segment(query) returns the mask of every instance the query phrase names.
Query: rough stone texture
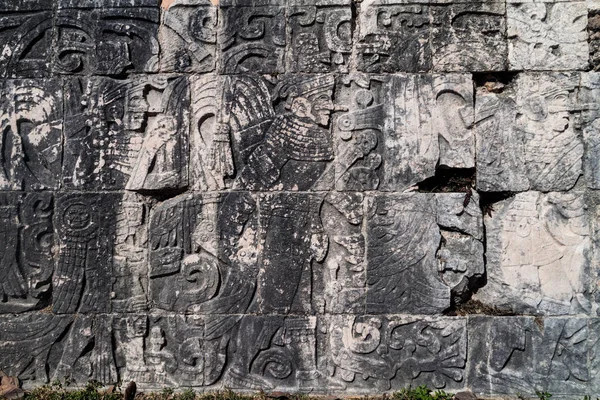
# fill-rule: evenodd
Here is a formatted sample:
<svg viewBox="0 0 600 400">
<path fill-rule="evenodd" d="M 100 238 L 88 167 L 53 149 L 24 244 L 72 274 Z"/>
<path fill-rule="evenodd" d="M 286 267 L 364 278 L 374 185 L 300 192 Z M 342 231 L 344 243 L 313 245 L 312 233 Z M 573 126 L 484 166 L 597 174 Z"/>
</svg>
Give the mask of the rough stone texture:
<svg viewBox="0 0 600 400">
<path fill-rule="evenodd" d="M 432 388 L 491 396 L 549 391 L 557 398 L 580 398 L 600 391 L 599 321 L 600 283 L 600 79 L 598 74 L 597 1 L 529 0 L 178 0 L 161 3 L 157 0 L 9 0 L 0 6 L 0 369 L 31 387 L 67 377 L 78 386 L 95 379 L 106 385 L 133 380 L 141 390 L 191 387 L 199 391 L 225 389 L 341 395 L 369 395 L 427 383 Z M 475 309 L 494 315 L 464 315 Z"/>
<path fill-rule="evenodd" d="M 486 86 L 480 87 L 477 92 L 477 108 L 475 112 L 477 143 L 477 188 L 484 191 L 523 191 L 530 190 L 550 191 L 569 190 L 574 186 L 582 172 L 582 160 L 584 148 L 578 121 L 581 109 L 577 101 L 577 94 L 581 75 L 576 73 L 543 73 L 541 74 L 521 74 L 498 93 Z"/>
<path fill-rule="evenodd" d="M 554 1 L 542 2 L 509 0 L 506 6 L 508 45 L 508 56 L 510 68 L 516 70 L 577 70 L 586 69 L 588 65 L 589 53 L 586 30 L 587 10 L 586 3 L 582 1 L 574 1 L 570 2 Z"/>
<path fill-rule="evenodd" d="M 493 216 L 486 218 L 488 284 L 476 294 L 482 301 L 523 313 L 559 315 L 590 313 L 593 306 L 589 299 L 592 282 L 588 278 L 591 272 L 590 257 L 590 230 L 583 193 L 574 191 L 569 193 L 548 193 L 530 192 L 518 193 L 515 197 L 496 204 Z"/>
</svg>

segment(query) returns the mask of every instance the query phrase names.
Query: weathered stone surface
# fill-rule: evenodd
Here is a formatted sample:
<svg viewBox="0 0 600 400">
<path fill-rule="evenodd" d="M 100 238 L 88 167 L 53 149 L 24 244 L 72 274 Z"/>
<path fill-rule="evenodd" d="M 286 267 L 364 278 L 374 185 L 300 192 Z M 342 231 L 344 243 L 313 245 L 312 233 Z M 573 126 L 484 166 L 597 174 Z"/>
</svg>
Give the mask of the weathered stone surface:
<svg viewBox="0 0 600 400">
<path fill-rule="evenodd" d="M 0 8 L 2 15 L 0 22 L 0 77 L 38 77 L 48 76 L 50 71 L 51 50 L 53 22 L 53 0 L 15 0 L 1 3 Z"/>
<path fill-rule="evenodd" d="M 53 311 L 58 314 L 80 312 L 85 313 L 134 312 L 147 309 L 147 264 L 147 227 L 146 223 L 148 208 L 143 199 L 132 193 L 62 193 L 57 195 L 56 204 L 55 223 L 59 248 L 57 265 L 53 278 Z"/>
<path fill-rule="evenodd" d="M 591 68 L 595 71 L 600 71 L 600 2 L 593 0 L 588 0 L 587 4 L 588 6 L 588 24 L 587 28 L 589 49 L 590 53 L 590 60 L 589 60 Z"/>
<path fill-rule="evenodd" d="M 160 67 L 162 72 L 206 72 L 215 70 L 216 58 L 217 20 L 217 8 L 208 0 L 198 2 L 197 0 L 180 0 L 171 5 L 163 14 L 163 22 L 160 27 L 159 33 L 160 49 Z"/>
<path fill-rule="evenodd" d="M 583 313 L 588 314 L 594 311 L 589 297 L 592 283 L 588 278 L 590 274 L 590 230 L 584 195 L 579 192 L 542 194 L 538 192 L 525 192 L 495 204 L 492 216 L 485 218 L 487 245 L 487 283 L 476 295 L 482 302 L 514 310 L 519 313 L 527 313 L 553 315 L 563 315 Z"/>
<path fill-rule="evenodd" d="M 511 70 L 579 70 L 586 69 L 588 65 L 589 51 L 586 32 L 587 22 L 587 8 L 585 2 L 581 1 L 565 2 L 558 1 L 546 2 L 509 1 L 506 6 L 508 44 L 508 57 Z"/>
<path fill-rule="evenodd" d="M 63 183 L 66 188 L 85 190 L 110 189 L 126 189 L 134 191 L 153 191 L 178 188 L 187 186 L 187 180 L 189 93 L 186 77 L 153 76 L 137 77 L 123 81 L 106 78 L 84 78 L 71 80 L 66 84 L 65 147 L 63 166 Z"/>
<path fill-rule="evenodd" d="M 94 379 L 104 384 L 134 381 L 141 390 L 192 388 L 201 392 L 224 389 L 340 395 L 368 395 L 420 385 L 487 396 L 524 394 L 547 390 L 558 398 L 573 399 L 600 389 L 599 339 L 600 269 L 600 79 L 597 72 L 596 0 L 12 0 L 0 3 L 0 371 L 19 377 L 28 388 L 65 377 L 80 386 Z M 496 316 L 449 317 L 474 312 Z"/>
<path fill-rule="evenodd" d="M 441 6 L 431 5 L 432 19 L 432 34 L 431 38 L 433 71 L 501 71 L 506 69 L 508 45 L 506 35 L 505 6 L 504 2 L 464 2 L 465 4 L 458 3 Z"/>
<path fill-rule="evenodd" d="M 600 108 L 597 101 L 600 95 L 600 73 L 592 72 L 581 74 L 580 89 L 578 103 L 582 110 L 582 125 L 584 144 L 584 171 L 587 187 L 595 189 L 600 189 Z"/>
<path fill-rule="evenodd" d="M 592 328 L 596 326 L 595 319 L 579 318 L 563 318 L 503 317 L 499 318 L 480 316 L 469 318 L 468 326 L 469 338 L 469 383 L 477 395 L 496 395 L 520 393 L 548 392 L 559 398 L 571 398 L 595 391 L 595 386 L 589 385 L 591 372 L 587 362 L 590 351 L 594 346 L 593 336 L 597 336 Z"/>
<path fill-rule="evenodd" d="M 17 313 L 46 307 L 50 303 L 51 283 L 52 275 L 54 268 L 54 236 L 52 219 L 53 209 L 53 195 L 49 192 L 34 193 L 10 192 L 2 192 L 0 196 L 0 252 L 0 306 L 0 313 Z"/>
<path fill-rule="evenodd" d="M 329 338 L 328 354 L 335 369 L 335 376 L 347 385 L 346 392 L 369 392 L 373 390 L 396 390 L 407 387 L 415 387 L 424 383 L 431 387 L 449 390 L 462 387 L 466 381 L 465 370 L 467 355 L 467 331 L 465 318 L 422 317 L 406 316 L 341 315 L 330 317 L 328 330 Z"/>
<path fill-rule="evenodd" d="M 472 87 L 464 75 L 391 75 L 383 76 L 358 74 L 345 79 L 337 86 L 336 99 L 349 110 L 335 118 L 334 126 L 337 154 L 334 162 L 336 190 L 370 190 L 378 188 L 385 191 L 403 190 L 433 175 L 438 164 L 455 168 L 468 168 L 474 166 L 473 106 Z"/>
<path fill-rule="evenodd" d="M 579 112 L 576 101 L 580 75 L 572 73 L 547 73 L 542 74 L 521 74 L 499 94 L 484 87 L 477 89 L 477 107 L 475 112 L 477 144 L 477 189 L 485 191 L 523 191 L 527 190 L 554 191 L 572 189 L 582 172 L 582 160 L 584 149 L 577 122 Z"/>
<path fill-rule="evenodd" d="M 419 193 L 402 195 L 380 195 L 370 199 L 367 223 L 368 246 L 367 251 L 367 313 L 385 314 L 394 313 L 429 314 L 439 313 L 450 306 L 450 288 L 446 286 L 437 274 L 438 267 L 435 252 L 441 240 L 435 217 L 436 211 L 435 196 Z"/>
<path fill-rule="evenodd" d="M 2 134 L 0 138 L 0 190 L 33 190 L 58 189 L 60 182 L 60 173 L 62 153 L 63 109 L 62 89 L 60 81 L 54 79 L 44 80 L 24 79 L 26 80 L 3 80 L 0 84 L 3 92 L 7 94 L 1 101 L 0 128 Z"/>
<path fill-rule="evenodd" d="M 54 371 L 48 371 L 49 357 L 52 349 L 64 334 L 73 318 L 69 316 L 58 316 L 50 314 L 37 313 L 39 314 L 26 314 L 18 316 L 2 316 L 2 322 L 0 326 L 0 369 L 10 376 L 18 376 L 24 383 L 25 388 L 48 383 Z M 50 363 L 55 364 L 56 360 L 52 359 Z"/>
<path fill-rule="evenodd" d="M 291 44 L 288 48 L 286 56 L 288 72 L 303 72 L 318 73 L 339 71 L 347 73 L 352 44 L 353 27 L 351 1 L 347 0 L 289 0 L 288 19 Z"/>
<path fill-rule="evenodd" d="M 441 244 L 437 252 L 439 267 L 444 283 L 452 289 L 452 293 L 455 302 L 460 302 L 471 294 L 472 290 L 477 287 L 485 272 L 483 233 L 483 218 L 479 202 L 479 196 L 475 193 L 442 193 L 436 194 L 437 208 L 437 222 L 441 230 Z"/>
<path fill-rule="evenodd" d="M 430 70 L 432 65 L 432 51 L 430 41 L 431 26 L 429 6 L 421 2 L 400 0 L 387 1 L 383 0 L 364 0 L 360 5 L 358 38 L 355 45 L 357 53 L 357 67 L 360 71 L 369 72 L 426 72 Z"/>
<path fill-rule="evenodd" d="M 238 2 L 221 2 L 219 11 L 218 50 L 220 61 L 218 71 L 225 74 L 254 73 L 285 73 L 285 49 L 287 38 L 287 24 L 285 7 L 275 4 L 267 4 L 252 1 Z"/>
<path fill-rule="evenodd" d="M 83 74 L 116 75 L 134 72 L 158 72 L 159 45 L 158 41 L 159 9 L 157 2 L 152 0 L 132 1 L 128 0 L 104 2 L 97 0 L 82 1 L 70 0 L 60 0 L 55 21 L 56 26 L 55 49 L 53 56 L 53 72 L 63 74 Z"/>
</svg>

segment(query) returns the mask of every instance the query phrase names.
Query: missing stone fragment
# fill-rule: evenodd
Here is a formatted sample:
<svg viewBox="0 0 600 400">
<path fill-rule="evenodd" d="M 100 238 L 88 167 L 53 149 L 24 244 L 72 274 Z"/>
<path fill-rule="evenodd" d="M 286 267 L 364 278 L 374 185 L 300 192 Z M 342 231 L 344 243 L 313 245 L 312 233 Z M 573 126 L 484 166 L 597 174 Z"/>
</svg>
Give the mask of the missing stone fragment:
<svg viewBox="0 0 600 400">
<path fill-rule="evenodd" d="M 446 168 L 438 168 L 434 176 L 423 181 L 417 184 L 418 188 L 418 192 L 431 193 L 448 193 L 461 192 L 470 193 L 471 189 L 475 187 L 475 168 L 454 168 L 450 169 Z"/>
<path fill-rule="evenodd" d="M 494 210 L 494 204 L 507 199 L 515 196 L 515 193 L 508 191 L 506 192 L 479 192 L 480 198 L 480 205 L 483 215 L 491 217 Z"/>
<path fill-rule="evenodd" d="M 513 80 L 517 74 L 514 72 L 496 72 L 492 73 L 474 73 L 473 77 L 476 87 L 481 88 L 485 88 L 488 92 L 499 93 L 503 92 L 506 87 L 511 85 Z"/>
<path fill-rule="evenodd" d="M 470 300 L 453 308 L 446 312 L 446 315 L 453 316 L 481 315 L 502 316 L 512 316 L 516 315 L 513 311 L 506 309 L 493 306 L 487 305 L 478 300 L 470 299 Z"/>
</svg>

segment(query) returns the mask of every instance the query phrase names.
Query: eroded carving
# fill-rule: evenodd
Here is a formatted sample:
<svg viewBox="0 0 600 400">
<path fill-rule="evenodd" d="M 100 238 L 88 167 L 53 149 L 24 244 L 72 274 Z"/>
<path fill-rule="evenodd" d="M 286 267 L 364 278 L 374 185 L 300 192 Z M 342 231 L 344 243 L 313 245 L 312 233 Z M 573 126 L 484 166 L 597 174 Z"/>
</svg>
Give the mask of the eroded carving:
<svg viewBox="0 0 600 400">
<path fill-rule="evenodd" d="M 590 376 L 587 360 L 588 351 L 591 347 L 588 320 L 584 318 L 546 318 L 537 320 L 532 317 L 506 317 L 502 318 L 482 317 L 475 317 L 469 320 L 469 351 L 474 357 L 469 379 L 475 391 L 482 393 L 505 393 L 545 391 L 562 395 L 573 393 L 585 393 Z"/>
<path fill-rule="evenodd" d="M 431 5 L 432 21 L 432 35 L 431 42 L 433 71 L 488 71 L 505 70 L 507 65 L 507 47 L 505 13 L 506 8 L 504 3 L 498 2 L 471 2 L 463 4 L 453 4 L 441 6 Z"/>
<path fill-rule="evenodd" d="M 17 313 L 42 308 L 48 305 L 50 300 L 52 274 L 54 269 L 54 236 L 52 219 L 53 209 L 53 197 L 51 193 L 30 193 L 11 192 L 0 194 L 0 237 L 3 244 L 0 248 L 0 302 L 0 313 Z"/>
<path fill-rule="evenodd" d="M 579 83 L 579 75 L 571 73 L 550 73 L 546 74 L 522 74 L 501 93 L 488 92 L 485 87 L 479 88 L 477 94 L 476 125 L 477 144 L 477 188 L 484 191 L 567 190 L 573 187 L 582 172 L 583 144 L 579 134 L 579 127 L 577 123 L 579 111 L 576 101 L 576 90 Z"/>
<path fill-rule="evenodd" d="M 214 70 L 216 58 L 215 59 L 217 34 L 217 7 L 213 6 L 209 0 L 201 2 L 199 7 L 197 1 L 191 0 L 181 0 L 171 5 L 164 13 L 164 21 L 160 27 L 159 36 L 161 56 L 160 54 L 161 72 L 205 72 Z"/>
<path fill-rule="evenodd" d="M 116 1 L 107 3 L 90 1 L 79 2 L 63 1 L 59 5 L 56 20 L 56 28 L 55 51 L 53 55 L 53 72 L 67 74 L 83 74 L 116 75 L 132 72 L 158 72 L 158 63 L 160 46 L 158 41 L 159 11 L 158 4 L 149 2 L 136 4 Z"/>
<path fill-rule="evenodd" d="M 589 54 L 586 31 L 587 23 L 587 8 L 585 2 L 574 1 L 570 2 L 528 2 L 516 3 L 510 2 L 506 5 L 508 45 L 508 56 L 510 68 L 514 70 L 578 70 L 587 69 Z"/>
<path fill-rule="evenodd" d="M 288 6 L 288 20 L 291 44 L 287 52 L 287 57 L 288 72 L 302 72 L 319 73 L 339 71 L 347 72 L 352 45 L 353 23 L 350 2 L 346 0 L 322 1 L 315 0 L 311 1 L 293 0 Z"/>
<path fill-rule="evenodd" d="M 228 4 L 222 1 L 219 13 L 218 48 L 220 60 L 219 72 L 227 74 L 242 73 L 283 73 L 286 39 L 286 28 L 285 7 L 279 6 L 275 4 L 271 5 L 251 2 L 245 2 L 245 4 Z"/>
<path fill-rule="evenodd" d="M 50 72 L 50 62 L 52 55 L 51 49 L 53 21 L 53 0 L 18 0 L 3 3 L 0 7 L 2 18 L 0 22 L 0 41 L 2 45 L 0 53 L 0 77 L 38 77 L 48 76 Z"/>
<path fill-rule="evenodd" d="M 394 1 L 370 0 L 362 2 L 360 6 L 358 39 L 355 45 L 358 53 L 358 70 L 366 72 L 426 72 L 431 69 L 432 61 L 430 36 L 431 30 L 430 11 L 429 6 L 421 3 L 406 2 L 402 0 Z"/>
<path fill-rule="evenodd" d="M 68 189 L 126 189 L 136 191 L 154 191 L 164 189 L 176 189 L 187 185 L 187 138 L 189 93 L 186 77 L 170 78 L 158 75 L 121 81 L 104 78 L 75 79 L 69 82 L 65 121 L 65 154 L 63 164 L 63 182 Z"/>
<path fill-rule="evenodd" d="M 62 154 L 63 105 L 61 82 L 52 79 L 44 81 L 29 79 L 27 80 L 6 80 L 2 82 L 2 91 L 7 94 L 0 101 L 0 190 L 24 190 L 57 189 L 60 183 L 60 169 Z"/>
<path fill-rule="evenodd" d="M 367 315 L 363 316 L 332 316 L 329 325 L 329 353 L 335 368 L 335 374 L 348 384 L 348 391 L 377 387 L 381 391 L 418 385 L 424 382 L 438 388 L 461 387 L 465 379 L 465 369 L 467 354 L 467 338 L 466 321 L 462 319 L 448 319 L 421 317 L 376 316 Z"/>
<path fill-rule="evenodd" d="M 551 315 L 560 315 L 592 312 L 592 305 L 589 299 L 590 283 L 587 277 L 590 271 L 589 259 L 590 243 L 588 220 L 585 210 L 585 200 L 581 192 L 542 194 L 538 192 L 526 192 L 494 205 L 496 212 L 485 220 L 486 229 L 488 282 L 476 295 L 486 303 L 492 304 L 519 312 L 530 312 Z"/>
</svg>

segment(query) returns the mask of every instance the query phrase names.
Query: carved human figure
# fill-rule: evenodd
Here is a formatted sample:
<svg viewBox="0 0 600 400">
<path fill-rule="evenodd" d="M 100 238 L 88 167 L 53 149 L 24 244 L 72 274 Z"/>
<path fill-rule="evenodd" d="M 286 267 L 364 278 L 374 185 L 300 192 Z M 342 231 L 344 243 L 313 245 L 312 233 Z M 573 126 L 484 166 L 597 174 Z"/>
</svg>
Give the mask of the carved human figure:
<svg viewBox="0 0 600 400">
<path fill-rule="evenodd" d="M 171 352 L 164 348 L 165 344 L 164 332 L 160 326 L 153 326 L 150 331 L 150 335 L 146 340 L 145 364 L 149 371 L 153 372 L 153 381 L 157 383 L 176 385 L 176 382 L 172 381 L 169 375 L 174 372 L 177 367 L 177 362 L 174 356 Z"/>
<path fill-rule="evenodd" d="M 310 190 L 319 180 L 329 161 L 333 159 L 333 142 L 328 127 L 331 112 L 335 109 L 332 99 L 334 80 L 331 75 L 306 78 L 280 84 L 277 88 L 288 112 L 276 117 L 265 134 L 264 139 L 250 154 L 234 185 L 236 189 L 257 190 L 287 189 L 296 190 Z M 268 193 L 261 196 L 259 203 L 260 229 L 259 236 L 264 248 L 258 259 L 258 275 L 256 281 L 256 291 L 248 310 L 249 313 L 287 315 L 292 309 L 298 296 L 310 292 L 310 288 L 303 287 L 303 275 L 311 271 L 311 263 L 323 261 L 328 244 L 328 238 L 324 233 L 319 214 L 322 201 L 321 196 L 303 193 Z M 251 369 L 254 358 L 268 347 L 259 338 L 266 338 L 268 344 L 277 331 L 282 328 L 282 322 L 274 322 L 271 318 L 268 324 L 261 318 L 249 316 L 242 319 L 239 329 L 238 350 L 235 360 L 228 373 L 228 379 L 233 386 L 256 388 L 268 388 L 272 386 Z M 297 368 L 296 377 L 300 385 L 310 384 L 321 377 L 316 369 L 315 344 L 288 333 L 292 352 L 305 361 Z M 313 324 L 298 322 L 304 331 L 315 333 Z M 311 300 L 304 301 L 300 300 L 301 307 L 311 309 Z M 223 202 L 225 206 L 236 199 L 226 197 Z M 256 343 L 256 346 L 244 346 L 243 343 Z M 285 319 L 285 324 L 290 324 L 292 320 Z"/>
</svg>

